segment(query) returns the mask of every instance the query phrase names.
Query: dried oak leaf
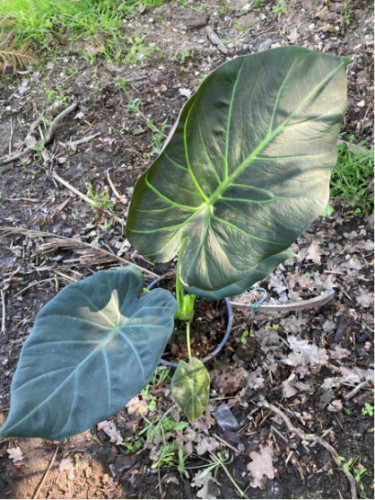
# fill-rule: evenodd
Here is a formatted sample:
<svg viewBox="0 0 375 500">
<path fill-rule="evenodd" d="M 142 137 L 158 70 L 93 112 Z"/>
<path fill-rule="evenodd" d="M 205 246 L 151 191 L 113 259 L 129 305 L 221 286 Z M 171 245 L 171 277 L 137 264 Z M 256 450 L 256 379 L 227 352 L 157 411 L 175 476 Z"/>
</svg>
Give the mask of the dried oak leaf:
<svg viewBox="0 0 375 500">
<path fill-rule="evenodd" d="M 12 460 L 14 464 L 18 465 L 22 462 L 24 458 L 22 450 L 18 447 L 14 448 L 11 448 L 7 450 L 8 455 L 11 460 Z"/>
<path fill-rule="evenodd" d="M 250 485 L 254 488 L 264 488 L 266 480 L 274 478 L 274 472 L 272 459 L 273 453 L 272 445 L 270 443 L 265 446 L 260 445 L 260 451 L 258 452 L 252 451 L 249 456 L 253 460 L 247 466 L 248 471 L 249 471 L 252 478 Z"/>
<path fill-rule="evenodd" d="M 288 342 L 290 347 L 293 352 L 299 355 L 303 360 L 303 364 L 307 364 L 311 365 L 316 364 L 324 364 L 328 359 L 328 357 L 325 349 L 319 349 L 315 344 L 310 344 L 308 340 L 299 339 L 293 335 L 288 336 Z"/>
</svg>

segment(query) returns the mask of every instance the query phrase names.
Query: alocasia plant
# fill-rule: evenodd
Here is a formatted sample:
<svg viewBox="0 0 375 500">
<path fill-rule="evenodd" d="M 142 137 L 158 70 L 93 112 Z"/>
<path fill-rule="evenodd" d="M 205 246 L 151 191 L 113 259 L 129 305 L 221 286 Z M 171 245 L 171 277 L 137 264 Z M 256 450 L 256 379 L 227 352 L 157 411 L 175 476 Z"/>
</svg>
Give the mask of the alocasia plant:
<svg viewBox="0 0 375 500">
<path fill-rule="evenodd" d="M 39 312 L 32 333 L 25 343 L 12 384 L 10 413 L 0 436 L 35 436 L 58 439 L 77 433 L 114 414 L 149 382 L 171 334 L 174 314 L 186 321 L 188 342 L 195 295 L 216 299 L 239 294 L 270 273 L 280 262 L 293 255 L 289 247 L 301 232 L 322 212 L 328 201 L 330 174 L 337 156 L 337 137 L 346 102 L 346 84 L 345 71 L 349 59 L 310 51 L 299 47 L 285 47 L 235 59 L 221 66 L 208 77 L 184 107 L 172 136 L 157 160 L 139 180 L 135 188 L 127 222 L 127 238 L 141 254 L 156 262 L 166 262 L 178 254 L 177 279 L 177 303 L 170 292 L 159 289 L 140 296 L 144 282 L 138 270 L 131 267 L 115 271 L 102 271 L 91 277 L 67 287 Z M 180 363 L 172 380 L 172 394 L 190 419 L 198 418 L 208 401 L 209 375 L 203 364 L 190 356 L 189 361 Z M 189 294 L 183 295 L 182 285 Z"/>
</svg>

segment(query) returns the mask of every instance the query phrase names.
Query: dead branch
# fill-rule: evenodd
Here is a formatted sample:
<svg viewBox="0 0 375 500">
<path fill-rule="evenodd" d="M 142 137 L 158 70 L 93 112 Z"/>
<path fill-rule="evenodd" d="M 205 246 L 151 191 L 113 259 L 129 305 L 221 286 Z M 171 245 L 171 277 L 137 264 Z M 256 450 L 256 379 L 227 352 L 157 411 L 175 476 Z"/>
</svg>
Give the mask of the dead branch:
<svg viewBox="0 0 375 500">
<path fill-rule="evenodd" d="M 351 494 L 351 499 L 357 499 L 357 493 L 355 480 L 350 472 L 342 468 L 342 464 L 339 459 L 339 456 L 336 450 L 329 443 L 319 436 L 312 434 L 308 434 L 300 429 L 296 428 L 282 410 L 271 404 L 265 401 L 259 403 L 259 405 L 264 407 L 272 411 L 281 417 L 285 423 L 289 431 L 295 434 L 303 441 L 317 442 L 322 446 L 329 451 L 335 463 L 346 476 L 350 484 Z"/>
</svg>

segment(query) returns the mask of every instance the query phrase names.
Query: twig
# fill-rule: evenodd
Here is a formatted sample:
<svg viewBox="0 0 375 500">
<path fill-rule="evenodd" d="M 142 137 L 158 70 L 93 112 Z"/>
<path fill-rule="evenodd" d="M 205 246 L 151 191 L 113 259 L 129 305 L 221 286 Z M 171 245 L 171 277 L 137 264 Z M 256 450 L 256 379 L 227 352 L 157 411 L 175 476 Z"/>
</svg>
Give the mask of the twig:
<svg viewBox="0 0 375 500">
<path fill-rule="evenodd" d="M 46 136 L 44 140 L 40 141 L 34 146 L 29 146 L 20 152 L 10 157 L 0 160 L 0 164 L 6 164 L 15 161 L 24 156 L 36 148 L 39 148 L 46 144 L 50 143 L 56 131 L 57 126 L 61 120 L 62 120 L 69 114 L 77 108 L 78 103 L 74 103 L 68 107 L 55 117 L 50 126 L 47 132 Z M 31 129 L 35 123 L 35 128 L 37 127 L 43 115 L 42 115 L 33 123 Z M 28 134 L 30 136 L 30 130 Z"/>
<path fill-rule="evenodd" d="M 99 132 L 92 135 L 88 136 L 87 136 L 75 141 L 69 141 L 68 143 L 64 143 L 59 141 L 59 144 L 64 147 L 68 147 L 73 148 L 78 145 L 84 143 L 88 142 L 93 139 L 102 134 Z"/>
<path fill-rule="evenodd" d="M 1 294 L 2 306 L 2 324 L 1 333 L 4 334 L 6 333 L 6 323 L 5 325 L 6 317 L 6 312 L 5 299 L 5 295 L 4 290 L 1 290 Z"/>
<path fill-rule="evenodd" d="M 117 260 L 122 263 L 126 265 L 132 265 L 153 278 L 160 278 L 159 275 L 130 261 L 111 253 L 103 248 L 99 248 L 94 246 L 89 243 L 83 242 L 77 239 L 64 237 L 51 233 L 34 230 L 23 228 L 16 228 L 12 227 L 0 226 L 0 231 L 8 233 L 15 233 L 24 234 L 30 236 L 35 236 L 53 238 L 56 240 L 60 240 L 65 242 L 65 246 L 73 248 L 78 247 L 87 247 L 94 251 L 98 253 L 102 253 L 103 255 L 110 256 L 113 260 Z M 51 270 L 56 270 L 51 268 Z"/>
<path fill-rule="evenodd" d="M 347 400 L 351 399 L 353 397 L 364 387 L 368 384 L 368 381 L 364 381 L 360 383 L 344 396 L 344 399 Z"/>
<path fill-rule="evenodd" d="M 52 122 L 47 132 L 46 139 L 45 137 L 44 143 L 47 144 L 51 141 L 56 131 L 57 126 L 59 123 L 61 121 L 69 114 L 75 110 L 78 106 L 78 105 L 77 101 L 68 107 L 56 116 Z"/>
<path fill-rule="evenodd" d="M 240 451 L 225 440 L 219 436 L 215 433 L 211 434 L 219 441 L 226 446 L 231 449 L 238 455 L 240 454 Z"/>
<path fill-rule="evenodd" d="M 48 474 L 56 458 L 57 454 L 59 450 L 59 447 L 57 447 L 51 460 L 44 474 L 42 479 L 32 497 L 33 500 L 36 499 L 46 480 Z"/>
<path fill-rule="evenodd" d="M 206 32 L 208 40 L 214 45 L 218 46 L 218 50 L 224 54 L 228 54 L 228 49 L 223 43 L 210 25 L 206 27 Z"/>
<path fill-rule="evenodd" d="M 11 155 L 13 139 L 14 129 L 13 122 L 13 118 L 11 118 L 10 123 L 11 129 L 10 133 L 9 146 L 9 155 Z"/>
<path fill-rule="evenodd" d="M 259 405 L 269 409 L 281 417 L 285 423 L 289 431 L 294 433 L 299 436 L 301 440 L 309 441 L 318 443 L 322 446 L 329 451 L 335 463 L 346 476 L 350 484 L 351 494 L 351 499 L 357 499 L 357 493 L 355 480 L 350 472 L 342 468 L 342 465 L 338 457 L 339 456 L 336 450 L 326 441 L 319 436 L 312 434 L 308 434 L 301 430 L 293 426 L 293 425 L 289 418 L 278 408 L 272 404 L 271 404 L 266 401 L 262 401 Z"/>
<path fill-rule="evenodd" d="M 100 205 L 96 202 L 75 188 L 70 184 L 59 176 L 59 175 L 54 172 L 52 172 L 52 174 L 53 178 L 62 184 L 67 188 L 93 207 L 97 209 L 101 209 Z M 123 224 L 123 220 L 118 217 L 112 213 L 112 212 L 107 209 L 103 209 L 103 211 L 113 218 L 117 222 L 122 225 Z"/>
<path fill-rule="evenodd" d="M 122 204 L 126 204 L 127 200 L 125 196 L 124 195 L 120 195 L 112 181 L 109 174 L 109 168 L 107 171 L 107 179 L 110 186 L 112 190 L 115 195 L 120 201 Z"/>
</svg>

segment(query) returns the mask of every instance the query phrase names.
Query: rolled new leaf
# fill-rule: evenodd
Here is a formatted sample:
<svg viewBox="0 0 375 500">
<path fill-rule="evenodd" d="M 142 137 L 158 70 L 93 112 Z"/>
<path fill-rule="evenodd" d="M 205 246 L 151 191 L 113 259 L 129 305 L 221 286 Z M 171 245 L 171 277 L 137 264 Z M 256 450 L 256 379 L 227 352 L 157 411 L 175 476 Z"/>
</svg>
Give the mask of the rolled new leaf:
<svg viewBox="0 0 375 500">
<path fill-rule="evenodd" d="M 202 362 L 196 358 L 192 358 L 188 362 L 180 361 L 171 382 L 172 396 L 189 419 L 193 421 L 198 419 L 202 414 L 208 404 L 209 396 L 210 379 L 208 371 Z"/>
<path fill-rule="evenodd" d="M 130 266 L 121 270 L 101 271 L 82 281 L 68 285 L 38 313 L 34 327 L 22 349 L 19 362 L 12 382 L 10 412 L 5 424 L 0 430 L 0 436 L 39 437 L 56 440 L 81 432 L 116 413 L 150 381 L 172 331 L 177 304 L 171 293 L 162 289 L 155 289 L 139 298 L 143 285 L 143 275 L 135 268 Z"/>
<path fill-rule="evenodd" d="M 166 262 L 178 253 L 182 241 L 186 238 L 180 265 L 180 279 L 189 292 L 216 299 L 240 293 L 273 270 L 282 260 L 291 255 L 288 249 L 302 231 L 322 212 L 328 201 L 330 174 L 337 158 L 337 137 L 346 104 L 346 65 L 350 59 L 311 51 L 300 47 L 284 47 L 237 58 L 221 66 L 208 77 L 184 106 L 173 135 L 161 154 L 150 168 L 138 181 L 134 191 L 127 223 L 127 238 L 139 252 L 151 260 Z"/>
</svg>

